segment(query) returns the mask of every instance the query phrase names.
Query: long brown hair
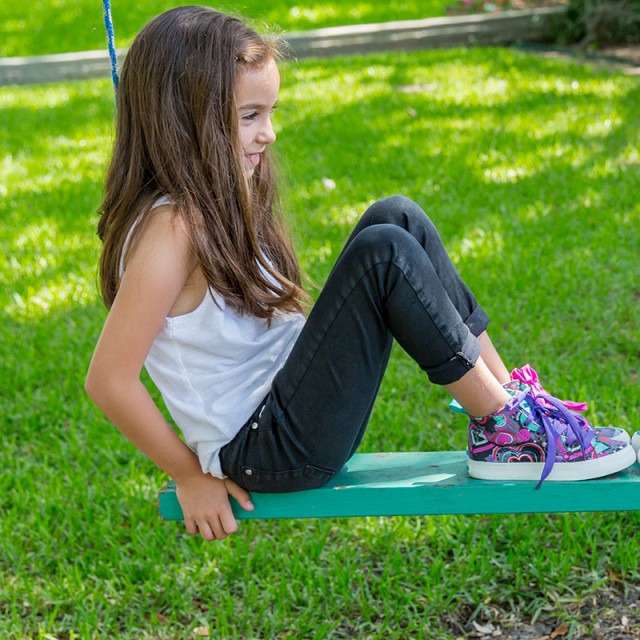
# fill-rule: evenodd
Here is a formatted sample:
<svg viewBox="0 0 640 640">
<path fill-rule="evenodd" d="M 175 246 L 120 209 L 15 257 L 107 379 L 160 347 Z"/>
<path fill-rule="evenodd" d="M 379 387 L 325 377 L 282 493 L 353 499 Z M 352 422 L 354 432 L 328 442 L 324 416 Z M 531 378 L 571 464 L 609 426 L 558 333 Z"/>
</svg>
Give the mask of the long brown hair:
<svg viewBox="0 0 640 640">
<path fill-rule="evenodd" d="M 236 18 L 205 7 L 189 6 L 169 10 L 145 25 L 132 44 L 124 61 L 118 93 L 116 133 L 113 154 L 107 175 L 98 233 L 104 244 L 100 262 L 100 277 L 103 300 L 110 308 L 119 286 L 121 261 L 127 234 L 159 196 L 168 196 L 187 225 L 195 257 L 210 287 L 223 297 L 228 305 L 242 312 L 269 319 L 275 310 L 300 311 L 304 294 L 300 285 L 300 269 L 293 250 L 281 224 L 273 162 L 266 150 L 249 180 L 244 172 L 238 133 L 234 90 L 238 74 L 247 69 L 259 69 L 278 54 L 278 41 L 260 35 Z M 142 225 L 135 227 L 134 237 Z M 277 284 L 265 275 L 265 270 Z"/>
</svg>

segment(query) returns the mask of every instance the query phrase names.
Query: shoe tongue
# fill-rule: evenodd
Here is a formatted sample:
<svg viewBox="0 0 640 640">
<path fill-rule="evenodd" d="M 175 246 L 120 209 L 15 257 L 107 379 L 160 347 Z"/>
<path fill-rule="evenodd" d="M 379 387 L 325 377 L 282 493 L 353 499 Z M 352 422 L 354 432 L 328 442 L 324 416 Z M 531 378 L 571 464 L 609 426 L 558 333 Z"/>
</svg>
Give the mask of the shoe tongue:
<svg viewBox="0 0 640 640">
<path fill-rule="evenodd" d="M 512 380 L 502 385 L 505 390 L 512 396 L 516 396 L 517 394 L 528 390 L 527 385 L 516 380 Z"/>
<path fill-rule="evenodd" d="M 531 408 L 535 401 L 532 395 L 526 391 L 521 391 L 510 389 L 506 389 L 507 391 L 512 397 L 507 403 L 505 408 L 509 410 L 516 408 L 519 408 L 526 413 L 530 415 L 532 413 Z"/>
<path fill-rule="evenodd" d="M 574 431 L 567 422 L 557 417 L 553 417 L 553 422 L 554 428 L 558 436 L 564 436 L 564 439 L 567 444 L 571 444 L 578 438 Z"/>
</svg>

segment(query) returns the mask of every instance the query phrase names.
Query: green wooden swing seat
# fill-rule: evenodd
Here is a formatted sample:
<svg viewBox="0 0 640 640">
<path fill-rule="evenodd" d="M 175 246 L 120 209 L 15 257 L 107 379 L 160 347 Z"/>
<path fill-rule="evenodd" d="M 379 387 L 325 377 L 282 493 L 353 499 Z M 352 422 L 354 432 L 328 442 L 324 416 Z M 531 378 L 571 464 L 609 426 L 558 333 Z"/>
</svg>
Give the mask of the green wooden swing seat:
<svg viewBox="0 0 640 640">
<path fill-rule="evenodd" d="M 385 516 L 464 514 L 591 512 L 640 510 L 640 465 L 636 464 L 624 471 L 604 478 L 578 482 L 545 482 L 539 490 L 535 490 L 535 482 L 525 481 L 498 482 L 473 479 L 467 475 L 465 451 L 356 454 L 336 477 L 322 488 L 286 494 L 251 494 L 255 509 L 251 512 L 245 511 L 232 499 L 233 514 L 239 519 L 258 519 Z M 175 483 L 170 482 L 160 491 L 159 510 L 163 520 L 183 520 L 183 514 L 175 494 Z"/>
</svg>

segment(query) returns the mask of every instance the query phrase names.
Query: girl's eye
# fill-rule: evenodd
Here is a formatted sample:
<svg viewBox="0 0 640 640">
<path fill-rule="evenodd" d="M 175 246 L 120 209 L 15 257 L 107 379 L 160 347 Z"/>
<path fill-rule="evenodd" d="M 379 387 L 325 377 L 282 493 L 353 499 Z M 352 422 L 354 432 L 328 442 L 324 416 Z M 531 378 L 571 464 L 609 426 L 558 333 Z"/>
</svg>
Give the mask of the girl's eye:
<svg viewBox="0 0 640 640">
<path fill-rule="evenodd" d="M 245 115 L 241 118 L 246 121 L 251 121 L 256 119 L 258 115 L 258 113 L 256 112 Z"/>
</svg>

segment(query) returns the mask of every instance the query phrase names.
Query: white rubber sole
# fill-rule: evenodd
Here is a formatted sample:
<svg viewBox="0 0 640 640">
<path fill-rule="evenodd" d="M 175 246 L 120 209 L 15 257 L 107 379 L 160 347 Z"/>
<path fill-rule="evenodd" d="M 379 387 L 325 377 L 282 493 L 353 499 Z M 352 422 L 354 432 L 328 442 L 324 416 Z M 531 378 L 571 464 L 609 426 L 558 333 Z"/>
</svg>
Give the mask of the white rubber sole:
<svg viewBox="0 0 640 640">
<path fill-rule="evenodd" d="M 634 448 L 628 443 L 625 448 L 615 453 L 595 459 L 555 463 L 550 474 L 545 481 L 577 481 L 593 479 L 609 475 L 623 470 L 635 463 L 638 458 Z M 467 459 L 469 476 L 477 479 L 505 481 L 512 480 L 527 480 L 538 481 L 541 476 L 545 463 L 516 462 L 512 463 L 481 462 Z"/>
<path fill-rule="evenodd" d="M 636 451 L 640 452 L 640 431 L 636 431 L 631 439 L 631 443 L 633 447 Z"/>
</svg>

